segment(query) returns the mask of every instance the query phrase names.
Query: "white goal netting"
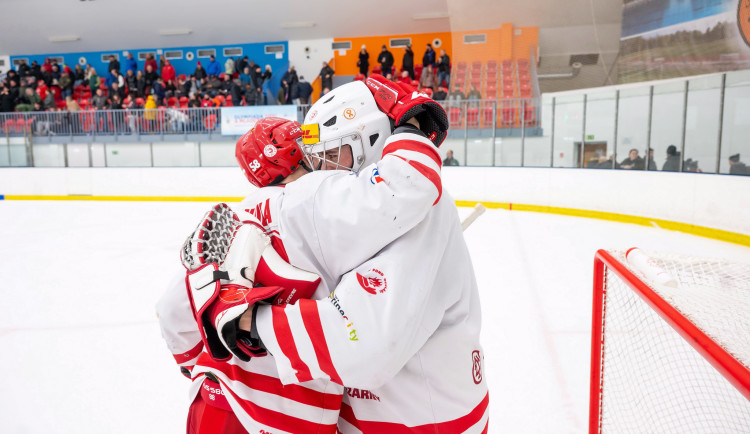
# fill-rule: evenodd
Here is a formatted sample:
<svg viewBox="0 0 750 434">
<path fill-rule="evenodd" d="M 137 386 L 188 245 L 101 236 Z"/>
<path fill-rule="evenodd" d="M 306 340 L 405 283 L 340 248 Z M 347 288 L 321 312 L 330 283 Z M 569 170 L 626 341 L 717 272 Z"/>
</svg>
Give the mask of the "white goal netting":
<svg viewBox="0 0 750 434">
<path fill-rule="evenodd" d="M 719 433 L 750 432 L 750 401 L 739 390 L 648 304 L 628 282 L 616 274 L 612 268 L 605 266 L 604 278 L 600 285 L 604 291 L 601 339 L 600 377 L 590 379 L 599 383 L 599 430 L 592 426 L 592 431 L 609 432 L 666 433 Z M 750 364 L 750 265 L 738 264 L 716 260 L 646 253 L 678 281 L 677 288 L 655 284 L 627 263 L 624 252 L 608 252 L 616 259 L 647 284 L 654 292 L 739 362 L 739 369 L 727 377 L 739 376 L 747 381 Z"/>
</svg>

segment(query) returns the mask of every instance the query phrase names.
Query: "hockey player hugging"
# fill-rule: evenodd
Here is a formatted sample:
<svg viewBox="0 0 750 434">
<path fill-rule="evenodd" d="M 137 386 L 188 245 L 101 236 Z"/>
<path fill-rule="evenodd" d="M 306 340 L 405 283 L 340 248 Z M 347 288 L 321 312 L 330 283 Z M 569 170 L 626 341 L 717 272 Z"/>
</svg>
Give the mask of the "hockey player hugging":
<svg viewBox="0 0 750 434">
<path fill-rule="evenodd" d="M 303 125 L 279 118 L 264 118 L 237 142 L 236 155 L 244 174 L 257 189 L 234 210 L 221 203 L 209 211 L 180 251 L 188 275 L 177 276 L 157 305 L 162 334 L 183 372 L 193 380 L 187 433 L 269 433 L 486 432 L 488 424 L 488 391 L 482 370 L 483 356 L 479 340 L 481 317 L 476 281 L 453 198 L 441 189 L 441 160 L 436 149 L 446 137 L 449 120 L 441 106 L 412 88 L 373 75 L 364 82 L 353 82 L 334 89 L 310 108 Z"/>
</svg>

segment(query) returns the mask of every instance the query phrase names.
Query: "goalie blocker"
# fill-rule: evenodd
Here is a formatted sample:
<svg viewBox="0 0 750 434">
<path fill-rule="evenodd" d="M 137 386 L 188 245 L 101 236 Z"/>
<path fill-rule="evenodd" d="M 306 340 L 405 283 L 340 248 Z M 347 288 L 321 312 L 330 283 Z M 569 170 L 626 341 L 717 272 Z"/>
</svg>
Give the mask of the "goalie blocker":
<svg viewBox="0 0 750 434">
<path fill-rule="evenodd" d="M 233 354 L 244 361 L 267 354 L 257 339 L 238 329 L 241 315 L 257 303 L 272 304 L 294 303 L 301 298 L 309 298 L 315 291 L 320 281 L 318 276 L 292 266 L 282 259 L 274 249 L 259 223 L 252 215 L 241 221 L 226 204 L 218 204 L 208 213 L 182 249 L 183 264 L 189 270 L 185 280 L 190 304 L 204 344 L 212 358 L 219 361 L 228 360 Z M 225 224 L 214 224 L 220 220 Z"/>
</svg>

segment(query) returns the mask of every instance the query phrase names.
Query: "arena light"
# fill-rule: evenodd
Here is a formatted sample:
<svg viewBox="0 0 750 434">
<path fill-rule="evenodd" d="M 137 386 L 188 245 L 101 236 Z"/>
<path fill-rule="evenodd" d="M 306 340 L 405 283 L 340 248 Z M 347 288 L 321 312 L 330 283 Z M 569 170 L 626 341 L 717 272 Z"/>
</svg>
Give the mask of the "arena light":
<svg viewBox="0 0 750 434">
<path fill-rule="evenodd" d="M 52 36 L 47 39 L 51 42 L 72 42 L 80 40 L 80 36 L 72 35 L 67 35 L 63 36 Z"/>
<path fill-rule="evenodd" d="M 412 18 L 415 20 L 442 19 L 447 18 L 450 16 L 447 12 L 428 12 L 426 13 L 420 13 L 412 15 Z"/>
<path fill-rule="evenodd" d="M 159 33 L 162 36 L 169 36 L 184 35 L 188 35 L 192 33 L 193 32 L 189 29 L 168 29 L 164 30 L 160 30 Z"/>
<path fill-rule="evenodd" d="M 310 28 L 315 26 L 315 22 L 307 21 L 302 21 L 298 22 L 283 22 L 280 24 L 281 28 L 289 29 L 294 28 Z"/>
</svg>

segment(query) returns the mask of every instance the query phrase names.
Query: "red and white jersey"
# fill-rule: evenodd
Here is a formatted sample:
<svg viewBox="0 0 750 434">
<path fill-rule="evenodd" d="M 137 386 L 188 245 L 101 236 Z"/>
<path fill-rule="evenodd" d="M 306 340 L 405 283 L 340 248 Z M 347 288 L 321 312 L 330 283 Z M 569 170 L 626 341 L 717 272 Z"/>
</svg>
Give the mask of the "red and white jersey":
<svg viewBox="0 0 750 434">
<path fill-rule="evenodd" d="M 483 355 L 479 341 L 481 314 L 477 285 L 454 202 L 446 193 L 417 226 L 391 243 L 374 257 L 345 274 L 333 293 L 325 300 L 301 300 L 295 305 L 258 307 L 256 325 L 264 345 L 274 357 L 281 381 L 289 385 L 327 378 L 346 387 L 339 428 L 344 432 L 485 432 L 488 422 L 488 388 L 482 371 Z"/>
<path fill-rule="evenodd" d="M 393 135 L 386 143 L 381 161 L 361 171 L 359 175 L 341 171 L 313 172 L 284 187 L 269 187 L 258 190 L 243 201 L 237 213 L 248 212 L 254 214 L 264 226 L 278 252 L 293 265 L 318 274 L 323 278 L 314 298 L 326 298 L 343 274 L 370 258 L 388 244 L 417 225 L 440 199 L 442 191 L 439 174 L 441 161 L 433 145 L 421 136 L 406 133 Z M 190 309 L 183 283 L 178 281 L 157 306 L 163 336 L 178 362 L 184 365 L 195 364 L 191 375 L 196 380 L 191 390 L 194 396 L 200 390 L 203 374 L 210 371 L 219 381 L 232 409 L 249 432 L 334 432 L 344 389 L 341 385 L 326 378 L 313 379 L 282 387 L 273 357 L 257 358 L 245 363 L 234 358 L 227 363 L 215 363 L 205 352 L 201 354 L 200 336 Z"/>
</svg>

